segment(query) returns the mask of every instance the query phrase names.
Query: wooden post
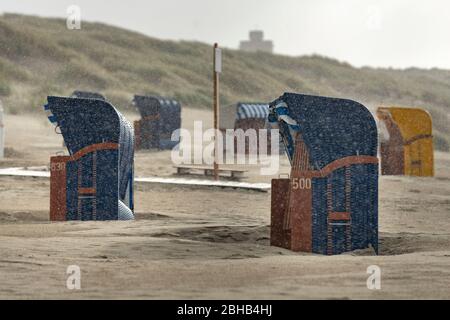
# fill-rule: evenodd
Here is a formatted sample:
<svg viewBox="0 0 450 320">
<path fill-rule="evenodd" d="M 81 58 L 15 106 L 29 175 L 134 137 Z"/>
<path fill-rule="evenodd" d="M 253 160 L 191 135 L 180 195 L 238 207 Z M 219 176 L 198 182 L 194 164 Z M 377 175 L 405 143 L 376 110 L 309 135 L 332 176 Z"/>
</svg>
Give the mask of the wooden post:
<svg viewBox="0 0 450 320">
<path fill-rule="evenodd" d="M 1 102 L 0 100 L 0 159 L 4 158 L 4 144 L 5 142 L 4 127 L 3 108 Z"/>
<path fill-rule="evenodd" d="M 219 125 L 219 117 L 218 113 L 219 109 L 219 75 L 221 67 L 221 61 L 216 60 L 221 58 L 218 52 L 218 45 L 219 44 L 215 43 L 213 53 L 213 68 L 214 96 L 213 101 L 214 99 L 214 179 L 217 180 L 219 179 L 219 175 L 218 152 L 218 141 L 217 132 Z"/>
</svg>

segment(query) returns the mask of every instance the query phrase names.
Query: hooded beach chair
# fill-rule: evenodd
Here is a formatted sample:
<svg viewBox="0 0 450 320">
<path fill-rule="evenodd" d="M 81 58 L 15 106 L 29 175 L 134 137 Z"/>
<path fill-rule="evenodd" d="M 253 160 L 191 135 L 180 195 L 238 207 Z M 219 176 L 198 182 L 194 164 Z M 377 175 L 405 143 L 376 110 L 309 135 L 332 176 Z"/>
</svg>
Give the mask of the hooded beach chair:
<svg viewBox="0 0 450 320">
<path fill-rule="evenodd" d="M 48 96 L 48 102 L 44 107 L 48 114 L 48 118 L 57 128 L 63 136 L 69 155 L 51 157 L 51 167 L 50 220 L 126 220 L 133 219 L 133 187 L 134 133 L 131 124 L 108 102 L 96 99 L 84 99 Z"/>
<path fill-rule="evenodd" d="M 381 172 L 384 175 L 401 175 L 424 176 L 434 176 L 433 146 L 432 125 L 432 121 L 431 117 L 427 111 L 421 109 L 409 108 L 387 107 L 380 107 L 377 111 L 377 115 L 380 125 L 385 127 L 387 132 L 387 137 L 380 144 Z"/>
<path fill-rule="evenodd" d="M 72 93 L 71 97 L 74 98 L 94 99 L 98 99 L 100 100 L 107 101 L 105 96 L 102 95 L 102 94 L 94 92 L 90 92 L 86 91 L 77 90 Z"/>
<path fill-rule="evenodd" d="M 257 134 L 259 129 L 270 129 L 267 122 L 267 119 L 269 111 L 269 103 L 243 102 L 239 102 L 239 103 L 222 107 L 220 109 L 219 122 L 219 126 L 224 138 L 223 146 L 226 150 L 226 139 L 225 135 L 227 129 L 232 129 L 236 130 L 240 129 L 244 131 L 244 132 L 249 129 L 255 129 Z M 270 154 L 271 150 L 271 137 L 269 131 L 267 134 L 267 153 Z M 247 155 L 250 149 L 249 145 L 250 141 L 246 141 L 244 150 Z M 237 138 L 235 138 L 234 148 L 234 152 L 238 152 L 237 143 Z M 259 151 L 259 140 L 255 141 L 256 150 Z M 256 139 L 260 139 L 258 135 Z"/>
<path fill-rule="evenodd" d="M 371 247 L 378 253 L 378 182 L 377 129 L 376 124 L 370 112 L 363 105 L 350 100 L 286 93 L 270 104 L 269 121 L 274 127 L 279 129 L 291 166 L 290 178 L 272 180 L 271 225 L 271 245 L 287 248 L 291 250 L 331 255 Z"/>
<path fill-rule="evenodd" d="M 133 101 L 141 116 L 140 120 L 134 122 L 135 133 L 136 137 L 136 149 L 157 149 L 164 150 L 171 149 L 179 143 L 179 139 L 171 140 L 173 131 L 181 128 L 181 106 L 179 102 L 173 99 L 154 96 L 145 96 L 135 95 Z"/>
</svg>

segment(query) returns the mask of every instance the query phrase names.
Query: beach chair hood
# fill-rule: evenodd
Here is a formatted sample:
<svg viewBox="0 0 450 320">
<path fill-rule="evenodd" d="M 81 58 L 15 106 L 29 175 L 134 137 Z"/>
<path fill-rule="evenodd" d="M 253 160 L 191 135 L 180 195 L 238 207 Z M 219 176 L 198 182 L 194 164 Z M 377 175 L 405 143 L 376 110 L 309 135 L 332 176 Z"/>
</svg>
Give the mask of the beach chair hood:
<svg viewBox="0 0 450 320">
<path fill-rule="evenodd" d="M 71 97 L 74 98 L 92 99 L 96 99 L 106 101 L 106 97 L 99 93 L 86 91 L 77 90 L 72 93 Z"/>
<path fill-rule="evenodd" d="M 300 131 L 309 151 L 310 164 L 313 168 L 320 169 L 333 161 L 347 156 L 360 155 L 377 156 L 377 128 L 375 120 L 369 110 L 359 103 L 352 100 L 286 93 L 271 104 L 269 121 L 280 129 L 280 134 L 285 137 L 285 146 L 290 160 L 292 161 L 294 153 L 294 135 Z"/>
</svg>

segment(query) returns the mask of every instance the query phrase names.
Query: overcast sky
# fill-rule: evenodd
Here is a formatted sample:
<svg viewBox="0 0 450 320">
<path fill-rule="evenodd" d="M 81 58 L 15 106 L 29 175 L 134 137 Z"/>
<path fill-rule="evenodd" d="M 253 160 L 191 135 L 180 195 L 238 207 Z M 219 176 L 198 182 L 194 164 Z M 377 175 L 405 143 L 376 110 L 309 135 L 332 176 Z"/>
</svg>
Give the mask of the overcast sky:
<svg viewBox="0 0 450 320">
<path fill-rule="evenodd" d="M 346 61 L 356 66 L 408 67 L 413 66 L 429 68 L 437 67 L 450 69 L 450 1 L 446 0 L 0 0 L 0 12 L 12 12 L 56 17 L 66 17 L 67 6 L 74 4 L 81 8 L 82 20 L 103 22 L 134 30 L 157 38 L 195 40 L 210 43 L 217 41 L 224 46 L 237 49 L 240 40 L 247 39 L 249 29 L 260 29 L 264 31 L 267 38 L 274 41 L 276 54 L 299 55 L 316 53 Z"/>
</svg>

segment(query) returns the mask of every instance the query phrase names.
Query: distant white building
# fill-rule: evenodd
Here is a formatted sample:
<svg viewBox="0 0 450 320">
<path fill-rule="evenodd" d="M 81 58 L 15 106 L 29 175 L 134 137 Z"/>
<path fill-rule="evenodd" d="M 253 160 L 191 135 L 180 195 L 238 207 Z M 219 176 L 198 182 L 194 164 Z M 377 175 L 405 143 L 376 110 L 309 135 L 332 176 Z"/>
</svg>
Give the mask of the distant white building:
<svg viewBox="0 0 450 320">
<path fill-rule="evenodd" d="M 263 31 L 259 30 L 254 30 L 249 32 L 249 40 L 245 40 L 240 42 L 240 50 L 251 52 L 255 52 L 260 51 L 264 52 L 273 53 L 273 42 L 269 40 L 264 40 L 264 35 Z"/>
</svg>

